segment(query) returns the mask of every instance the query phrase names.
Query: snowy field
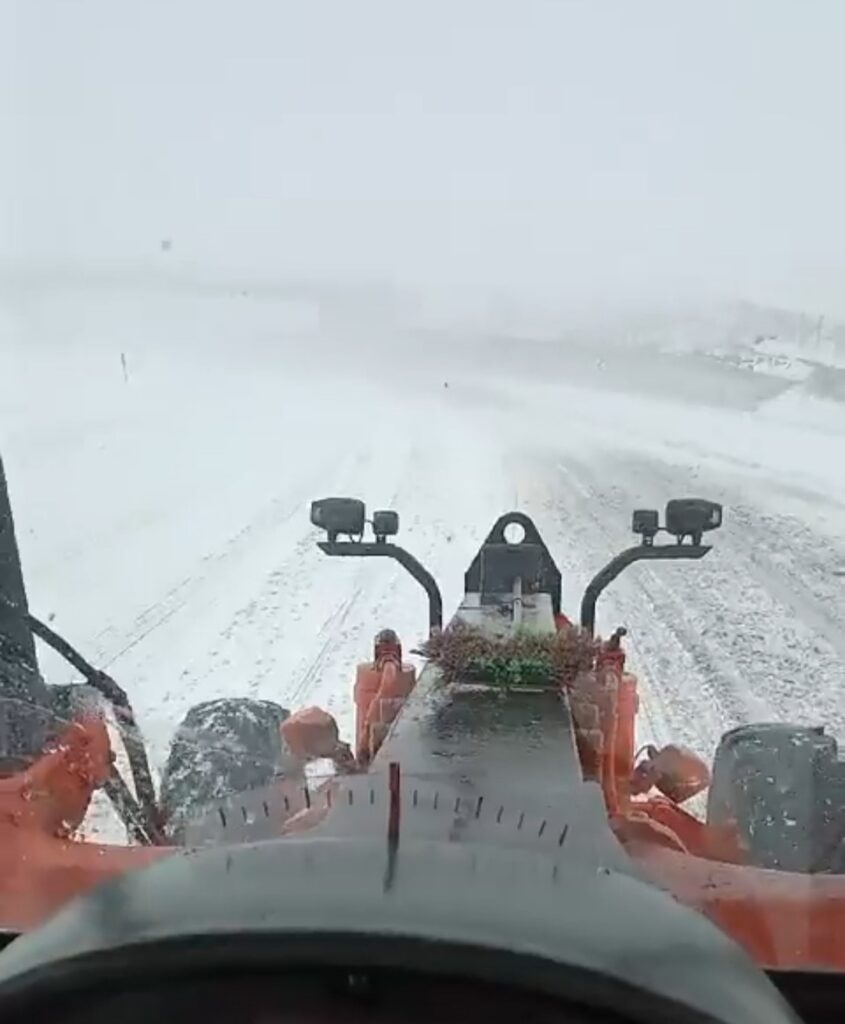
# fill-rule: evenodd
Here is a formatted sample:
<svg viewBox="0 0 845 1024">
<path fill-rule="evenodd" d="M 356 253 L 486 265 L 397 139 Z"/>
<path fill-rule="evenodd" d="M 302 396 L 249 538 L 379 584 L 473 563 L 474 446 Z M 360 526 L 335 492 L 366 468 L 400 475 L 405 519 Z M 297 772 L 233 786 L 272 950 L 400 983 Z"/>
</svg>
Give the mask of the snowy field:
<svg viewBox="0 0 845 1024">
<path fill-rule="evenodd" d="M 32 609 L 122 683 L 131 696 L 158 765 L 185 710 L 199 700 L 236 693 L 271 698 L 293 707 L 319 703 L 331 710 L 349 735 L 353 673 L 379 627 L 393 626 L 410 649 L 424 635 L 426 605 L 416 585 L 392 564 L 329 560 L 316 549 L 307 511 L 312 498 L 347 493 L 401 513 L 401 539 L 440 579 L 447 613 L 458 603 L 464 570 L 497 515 L 515 507 L 533 516 L 564 572 L 564 603 L 574 615 L 590 575 L 629 540 L 630 511 L 694 493 L 726 504 L 725 525 L 703 563 L 632 567 L 599 602 L 599 628 L 628 627 L 632 661 L 642 677 L 641 740 L 687 742 L 709 757 L 722 731 L 749 718 L 823 722 L 845 738 L 845 406 L 812 397 L 785 376 L 771 393 L 759 390 L 760 372 L 727 366 L 708 384 L 693 356 L 684 353 L 646 373 L 636 356 L 597 352 L 591 372 L 560 348 L 535 346 L 521 369 L 479 354 L 479 340 L 322 319 L 301 304 L 239 295 L 198 297 L 113 291 L 16 294 L 0 303 L 0 434 Z M 71 680 L 68 667 L 44 652 L 43 667 L 53 683 Z"/>
</svg>

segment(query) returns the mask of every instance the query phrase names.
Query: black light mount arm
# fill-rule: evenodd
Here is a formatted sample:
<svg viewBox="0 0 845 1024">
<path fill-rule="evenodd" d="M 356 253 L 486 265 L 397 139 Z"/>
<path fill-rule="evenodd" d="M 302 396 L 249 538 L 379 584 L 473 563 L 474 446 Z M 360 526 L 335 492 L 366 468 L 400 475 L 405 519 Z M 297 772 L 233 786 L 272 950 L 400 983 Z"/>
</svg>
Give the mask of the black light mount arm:
<svg viewBox="0 0 845 1024">
<path fill-rule="evenodd" d="M 387 557 L 399 562 L 427 593 L 429 605 L 429 631 L 434 632 L 442 629 L 442 597 L 436 581 L 424 566 L 406 550 L 388 541 L 388 537 L 396 536 L 399 529 L 399 516 L 393 510 L 379 510 L 374 512 L 371 520 L 366 519 L 366 506 L 362 500 L 342 497 L 331 497 L 312 501 L 310 517 L 312 524 L 326 531 L 327 540 L 317 542 L 318 546 L 325 554 L 343 557 Z M 376 541 L 363 541 L 363 535 L 367 522 L 371 527 Z M 346 535 L 350 540 L 338 541 L 338 535 Z"/>
<path fill-rule="evenodd" d="M 619 576 L 621 572 L 636 561 L 643 560 L 697 559 L 704 557 L 713 547 L 709 545 L 679 544 L 655 545 L 649 541 L 625 550 L 616 556 L 596 574 L 586 588 L 581 602 L 580 619 L 581 627 L 593 634 L 595 625 L 595 611 L 598 598 L 608 585 Z"/>
<path fill-rule="evenodd" d="M 427 594 L 429 606 L 429 632 L 439 631 L 442 627 L 443 614 L 441 593 L 437 583 L 432 575 L 416 558 L 403 548 L 385 541 L 368 542 L 327 540 L 318 542 L 318 546 L 326 555 L 353 557 L 386 557 L 397 561 L 420 584 Z"/>
<path fill-rule="evenodd" d="M 581 626 L 592 634 L 595 627 L 595 609 L 598 598 L 607 586 L 628 566 L 640 560 L 701 559 L 713 548 L 701 543 L 703 533 L 719 528 L 722 524 L 722 505 L 708 500 L 698 498 L 672 499 L 667 503 L 665 511 L 665 525 L 660 527 L 658 510 L 648 509 L 635 510 L 632 517 L 632 531 L 641 536 L 641 543 L 622 552 L 610 561 L 589 583 L 582 599 L 580 617 Z M 655 545 L 654 541 L 658 533 L 668 533 L 675 537 L 675 544 Z M 691 543 L 684 543 L 687 536 Z"/>
</svg>

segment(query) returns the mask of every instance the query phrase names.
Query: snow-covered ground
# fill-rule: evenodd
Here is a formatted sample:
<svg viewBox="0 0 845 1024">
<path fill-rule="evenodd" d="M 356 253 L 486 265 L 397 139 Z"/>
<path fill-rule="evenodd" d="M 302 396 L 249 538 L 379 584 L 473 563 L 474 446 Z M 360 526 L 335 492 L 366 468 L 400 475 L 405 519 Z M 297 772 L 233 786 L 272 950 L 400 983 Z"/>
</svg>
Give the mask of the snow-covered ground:
<svg viewBox="0 0 845 1024">
<path fill-rule="evenodd" d="M 845 406 L 784 382 L 771 394 L 747 389 L 748 367 L 724 365 L 703 394 L 701 365 L 688 353 L 645 373 L 604 374 L 619 354 L 595 350 L 595 372 L 585 376 L 583 359 L 556 350 L 540 365 L 535 348 L 524 373 L 452 335 L 440 337 L 321 318 L 284 299 L 93 292 L 18 294 L 0 304 L 0 434 L 32 606 L 92 660 L 118 678 L 132 697 L 157 765 L 163 761 L 173 730 L 191 703 L 229 693 L 271 698 L 293 707 L 317 703 L 330 709 L 350 732 L 353 665 L 368 656 L 376 629 L 392 625 L 411 649 L 425 628 L 424 599 L 400 569 L 377 562 L 333 561 L 320 554 L 307 516 L 311 498 L 348 493 L 401 512 L 401 539 L 441 580 L 447 612 L 458 600 L 465 568 L 496 516 L 515 506 L 534 517 L 564 571 L 565 604 L 574 613 L 589 576 L 629 539 L 630 511 L 692 493 L 725 502 L 725 525 L 703 563 L 632 567 L 599 603 L 599 627 L 628 626 L 633 664 L 642 675 L 641 739 L 686 741 L 709 756 L 723 729 L 755 717 L 826 723 L 845 738 Z M 54 683 L 70 680 L 69 668 L 45 652 L 42 665 Z"/>
</svg>

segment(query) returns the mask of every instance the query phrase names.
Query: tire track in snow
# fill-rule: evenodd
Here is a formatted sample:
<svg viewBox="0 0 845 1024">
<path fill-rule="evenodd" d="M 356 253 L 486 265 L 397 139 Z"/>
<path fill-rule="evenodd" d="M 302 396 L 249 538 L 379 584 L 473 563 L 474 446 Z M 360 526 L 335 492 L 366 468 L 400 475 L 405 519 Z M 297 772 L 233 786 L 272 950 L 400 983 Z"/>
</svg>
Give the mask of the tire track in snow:
<svg viewBox="0 0 845 1024">
<path fill-rule="evenodd" d="M 112 626 L 102 630 L 96 637 L 103 645 L 95 649 L 94 662 L 104 668 L 108 668 L 153 634 L 194 601 L 200 593 L 215 585 L 215 579 L 221 572 L 230 570 L 233 562 L 244 556 L 256 542 L 288 523 L 303 510 L 302 492 L 309 490 L 312 477 L 308 477 L 308 482 L 297 484 L 295 499 L 285 495 L 274 498 L 258 515 L 229 538 L 218 549 L 203 556 L 199 571 L 184 578 L 167 592 L 162 599 L 146 607 L 133 621 L 126 631 L 117 631 Z"/>
<path fill-rule="evenodd" d="M 725 595 L 725 571 L 720 564 L 713 565 L 719 554 L 718 548 L 698 563 L 661 564 L 658 568 L 644 562 L 632 568 L 644 599 L 664 634 L 673 637 L 677 645 L 686 652 L 695 672 L 700 691 L 713 705 L 724 728 L 752 720 L 764 720 L 772 717 L 771 707 L 765 697 L 749 688 L 747 679 L 737 667 L 725 646 L 728 624 L 722 607 L 712 605 L 713 592 Z M 581 464 L 575 471 L 589 491 L 594 495 L 593 506 L 602 508 L 602 516 L 594 514 L 593 520 L 611 541 L 607 520 L 613 515 L 614 520 L 627 525 L 632 508 L 642 505 L 642 497 L 637 498 L 616 484 L 596 478 L 595 469 Z M 629 534 L 629 543 L 636 540 Z"/>
<path fill-rule="evenodd" d="M 802 620 L 830 646 L 845 663 L 845 623 L 841 614 L 835 614 L 845 603 L 845 585 L 824 572 L 820 565 L 809 560 L 798 562 L 794 556 L 801 534 L 789 524 L 786 531 L 776 525 L 770 530 L 765 527 L 772 521 L 758 515 L 746 506 L 737 504 L 732 507 L 732 517 L 747 529 L 751 541 L 745 548 L 750 570 L 767 590 L 797 619 Z M 821 588 L 824 583 L 828 584 L 823 594 L 816 593 L 812 587 Z"/>
<path fill-rule="evenodd" d="M 287 693 L 286 698 L 292 709 L 297 708 L 314 687 L 318 680 L 321 671 L 333 652 L 344 640 L 343 627 L 353 607 L 363 593 L 363 586 L 358 586 L 348 597 L 341 602 L 324 623 L 317 638 L 320 645 L 317 653 L 292 689 Z"/>
<path fill-rule="evenodd" d="M 845 664 L 845 635 L 840 624 L 825 606 L 821 604 L 803 581 L 783 572 L 768 558 L 757 550 L 749 550 L 748 557 L 752 572 L 770 594 L 778 600 L 784 607 L 792 612 L 795 618 L 800 619 L 832 648 Z"/>
<path fill-rule="evenodd" d="M 631 474 L 636 479 L 644 473 L 658 482 L 664 494 L 676 493 L 680 488 L 712 495 L 726 506 L 726 525 L 715 537 L 720 550 L 730 550 L 732 557 L 743 563 L 743 570 L 750 573 L 798 619 L 805 619 L 808 626 L 821 635 L 841 657 L 845 657 L 845 616 L 842 612 L 845 588 L 831 570 L 845 561 L 845 508 L 839 507 L 839 535 L 823 535 L 819 529 L 812 529 L 795 515 L 769 509 L 760 503 L 761 492 L 767 503 L 778 499 L 778 495 L 757 490 L 749 491 L 713 475 L 708 469 L 645 462 L 628 459 L 616 469 Z"/>
<path fill-rule="evenodd" d="M 304 502 L 295 544 L 264 573 L 246 602 L 235 609 L 221 629 L 210 653 L 194 669 L 182 671 L 181 685 L 192 693 L 201 689 L 204 697 L 247 691 L 250 696 L 276 700 L 292 708 L 300 705 L 321 692 L 321 682 L 329 673 L 328 666 L 348 641 L 345 623 L 359 602 L 376 584 L 377 575 L 385 566 L 368 561 L 330 559 L 316 548 L 317 532 L 308 521 Z M 330 488 L 323 477 L 320 488 L 312 488 L 309 498 L 324 490 L 334 493 L 363 493 L 370 488 L 376 492 L 396 471 L 388 456 L 376 460 L 370 447 L 348 460 L 339 474 L 333 474 Z M 400 482 L 386 503 L 394 503 L 410 472 L 405 448 L 400 444 L 398 466 Z M 334 608 L 328 616 L 314 617 L 324 607 Z M 343 688 L 350 688 L 346 678 L 342 679 Z M 238 678 L 237 690 L 232 678 Z"/>
<path fill-rule="evenodd" d="M 702 567 L 703 586 L 695 592 L 695 605 L 713 624 L 724 647 L 726 660 L 740 667 L 748 687 L 770 706 L 772 718 L 808 724 L 826 723 L 834 734 L 845 735 L 845 700 L 843 696 L 845 641 L 845 622 L 842 615 L 844 588 L 841 581 L 832 575 L 819 551 L 836 550 L 840 538 L 825 536 L 794 517 L 759 506 L 754 497 L 711 477 L 709 470 L 629 461 L 627 470 L 636 480 L 650 477 L 665 497 L 683 489 L 709 494 L 726 505 L 725 527 L 714 535 L 715 550 Z M 625 477 L 620 465 L 615 472 Z"/>
<path fill-rule="evenodd" d="M 267 552 L 278 546 L 290 553 L 290 539 L 296 538 L 299 544 L 308 528 L 307 499 L 312 499 L 319 482 L 356 472 L 370 461 L 369 452 L 359 452 L 339 462 L 335 456 L 312 467 L 262 510 L 216 551 L 207 553 L 201 560 L 203 570 L 170 590 L 163 601 L 146 610 L 144 626 L 123 635 L 123 651 L 113 652 L 110 661 L 121 666 L 114 673 L 130 693 L 150 744 L 154 760 L 160 762 L 166 755 L 170 738 L 179 718 L 195 700 L 249 693 L 253 688 L 243 684 L 250 677 L 237 663 L 220 665 L 218 655 L 222 635 L 244 605 L 236 603 L 251 589 L 251 580 L 267 579 Z M 206 679 L 215 662 L 219 670 L 216 680 Z"/>
<path fill-rule="evenodd" d="M 599 620 L 609 621 L 608 610 L 614 610 L 614 625 L 625 625 L 629 632 L 628 646 L 632 667 L 640 676 L 642 701 L 655 739 L 659 742 L 680 741 L 709 754 L 725 729 L 748 717 L 750 710 L 732 687 L 719 686 L 714 677 L 714 653 L 691 626 L 657 573 L 640 564 L 614 582 L 600 601 Z M 618 516 L 607 511 L 601 486 L 597 486 L 582 462 L 569 458 L 565 464 L 557 464 L 558 477 L 567 481 L 569 493 L 576 494 L 574 516 L 584 549 L 596 551 L 592 574 L 620 550 L 635 541 L 626 531 L 631 509 Z M 689 567 L 660 566 L 674 572 L 683 586 L 692 590 L 696 583 L 689 578 Z"/>
<path fill-rule="evenodd" d="M 638 742 L 681 742 L 709 755 L 722 732 L 746 712 L 745 701 L 737 701 L 729 690 L 714 685 L 707 658 L 702 656 L 697 632 L 693 637 L 676 625 L 676 609 L 662 600 L 660 590 L 638 565 L 616 580 L 601 598 L 598 607 L 598 629 L 605 634 L 620 624 L 628 628 L 629 665 L 640 677 L 641 712 L 638 725 Z M 595 488 L 582 457 L 556 451 L 540 452 L 530 448 L 520 457 L 520 491 L 525 509 L 534 517 L 564 575 L 564 605 L 570 615 L 577 615 L 577 603 L 587 582 L 616 553 L 633 542 L 628 530 L 631 508 L 620 514 L 602 507 L 601 488 Z M 685 592 L 694 586 L 689 567 L 662 565 Z M 596 454 L 598 472 L 603 472 L 602 458 Z M 689 650 L 693 639 L 700 650 Z"/>
</svg>

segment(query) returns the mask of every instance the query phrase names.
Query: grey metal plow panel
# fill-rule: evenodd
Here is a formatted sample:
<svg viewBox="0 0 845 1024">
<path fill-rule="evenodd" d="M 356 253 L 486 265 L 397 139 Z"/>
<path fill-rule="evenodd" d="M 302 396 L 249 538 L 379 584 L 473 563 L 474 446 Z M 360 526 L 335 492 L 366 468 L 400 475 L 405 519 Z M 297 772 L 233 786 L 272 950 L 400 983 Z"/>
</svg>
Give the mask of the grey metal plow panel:
<svg viewBox="0 0 845 1024">
<path fill-rule="evenodd" d="M 428 668 L 397 719 L 368 773 L 339 777 L 314 791 L 305 790 L 297 779 L 278 780 L 272 787 L 237 795 L 196 822 L 187 832 L 188 845 L 235 844 L 280 836 L 286 818 L 306 806 L 311 811 L 308 834 L 339 838 L 387 838 L 390 799 L 388 764 L 398 762 L 400 772 L 399 811 L 400 841 L 418 840 L 528 848 L 571 861 L 633 873 L 632 865 L 608 827 L 601 788 L 582 777 L 566 695 L 553 692 L 502 691 L 473 687 L 440 687 L 434 670 Z"/>
<path fill-rule="evenodd" d="M 423 675 L 376 757 L 369 774 L 386 776 L 389 762 L 398 762 L 402 774 L 402 835 L 431 831 L 430 836 L 464 842 L 479 841 L 555 848 L 566 857 L 630 871 L 630 863 L 609 828 L 600 786 L 583 781 L 569 706 L 565 694 L 549 691 L 508 691 L 469 687 L 439 687 L 435 671 L 428 669 Z M 439 815 L 435 813 L 433 794 L 437 794 Z"/>
<path fill-rule="evenodd" d="M 551 794 L 582 779 L 570 710 L 565 695 L 554 691 L 502 691 L 498 689 L 467 686 L 440 686 L 434 669 L 425 670 L 376 757 L 374 767 L 383 767 L 390 761 L 400 761 L 403 772 L 417 776 L 448 777 L 455 781 L 469 778 L 486 790 L 543 790 Z"/>
</svg>

